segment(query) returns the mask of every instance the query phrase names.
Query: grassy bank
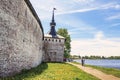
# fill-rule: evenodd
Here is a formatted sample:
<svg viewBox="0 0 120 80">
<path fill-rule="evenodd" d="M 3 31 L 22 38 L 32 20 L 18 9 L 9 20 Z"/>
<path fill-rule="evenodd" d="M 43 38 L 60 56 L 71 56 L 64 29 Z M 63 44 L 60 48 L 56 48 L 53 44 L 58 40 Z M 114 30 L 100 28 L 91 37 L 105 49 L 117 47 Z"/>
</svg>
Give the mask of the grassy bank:
<svg viewBox="0 0 120 80">
<path fill-rule="evenodd" d="M 107 68 L 98 66 L 86 65 L 85 66 L 94 68 L 99 70 L 107 74 L 110 74 L 120 78 L 120 70 L 119 69 L 111 68 Z M 78 64 L 82 65 L 80 63 L 74 62 L 73 63 Z"/>
<path fill-rule="evenodd" d="M 108 68 L 96 66 L 87 65 L 87 66 L 92 67 L 101 71 L 107 74 L 110 74 L 120 78 L 120 70 L 118 69 L 112 68 Z"/>
<path fill-rule="evenodd" d="M 66 63 L 42 63 L 42 64 L 35 68 L 30 69 L 32 70 L 27 70 L 21 71 L 23 72 L 12 77 L 4 78 L 0 78 L 0 80 L 100 80 L 96 78 L 91 75 L 84 72 L 76 67 Z"/>
</svg>

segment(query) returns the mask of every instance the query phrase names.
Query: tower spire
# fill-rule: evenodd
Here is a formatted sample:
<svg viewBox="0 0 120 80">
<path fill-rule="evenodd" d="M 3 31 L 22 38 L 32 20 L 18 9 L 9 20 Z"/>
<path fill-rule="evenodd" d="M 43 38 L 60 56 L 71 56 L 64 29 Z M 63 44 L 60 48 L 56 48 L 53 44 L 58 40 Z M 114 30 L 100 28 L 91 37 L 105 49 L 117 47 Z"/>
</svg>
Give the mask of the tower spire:
<svg viewBox="0 0 120 80">
<path fill-rule="evenodd" d="M 53 23 L 54 21 L 54 10 L 56 10 L 56 8 L 53 8 L 52 20 Z"/>
<path fill-rule="evenodd" d="M 56 8 L 53 8 L 52 19 L 51 23 L 50 24 L 51 28 L 49 34 L 53 36 L 51 37 L 56 37 L 56 32 L 55 28 L 56 24 L 54 18 L 54 10 L 56 10 Z"/>
</svg>

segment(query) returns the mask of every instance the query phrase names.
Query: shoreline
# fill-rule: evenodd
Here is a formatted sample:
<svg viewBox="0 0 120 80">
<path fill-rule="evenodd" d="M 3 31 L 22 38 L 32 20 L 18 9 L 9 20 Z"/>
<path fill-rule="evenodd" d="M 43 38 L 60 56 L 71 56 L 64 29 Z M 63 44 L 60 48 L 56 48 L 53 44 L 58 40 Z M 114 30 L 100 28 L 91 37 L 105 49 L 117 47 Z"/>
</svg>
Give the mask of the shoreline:
<svg viewBox="0 0 120 80">
<path fill-rule="evenodd" d="M 117 59 L 118 60 L 114 59 L 85 59 L 85 64 L 89 65 L 98 66 L 102 67 L 111 68 L 119 69 L 120 71 L 120 58 L 119 60 Z M 72 60 L 79 63 L 81 63 L 81 59 L 74 59 L 76 60 Z"/>
<path fill-rule="evenodd" d="M 86 66 L 82 66 L 79 64 L 72 63 L 68 62 L 69 64 L 73 65 L 86 72 L 102 80 L 120 80 L 120 75 L 118 76 L 112 74 L 111 76 L 110 74 L 103 71 L 99 70 L 99 67 L 98 69 L 94 67 Z"/>
</svg>

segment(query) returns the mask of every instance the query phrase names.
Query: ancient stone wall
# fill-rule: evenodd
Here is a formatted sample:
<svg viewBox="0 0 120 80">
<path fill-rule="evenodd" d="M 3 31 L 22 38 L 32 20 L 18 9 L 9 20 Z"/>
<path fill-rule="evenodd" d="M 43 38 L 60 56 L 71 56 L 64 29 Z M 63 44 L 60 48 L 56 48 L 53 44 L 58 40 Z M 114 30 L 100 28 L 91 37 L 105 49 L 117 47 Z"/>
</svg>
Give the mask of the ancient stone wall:
<svg viewBox="0 0 120 80">
<path fill-rule="evenodd" d="M 30 69 L 31 67 L 35 67 L 39 64 L 40 64 L 42 60 L 43 36 L 43 32 L 41 24 L 38 17 L 37 17 L 36 13 L 35 13 L 33 8 L 29 2 L 29 0 L 0 0 L 0 76 L 7 76 L 14 75 L 14 74 L 19 72 L 23 69 Z"/>
<path fill-rule="evenodd" d="M 49 38 L 45 37 L 44 40 L 44 47 L 45 53 L 42 55 L 44 56 L 43 59 L 44 62 L 63 62 L 63 60 L 64 56 L 63 58 L 64 52 L 64 37 L 63 39 L 59 38 Z"/>
</svg>

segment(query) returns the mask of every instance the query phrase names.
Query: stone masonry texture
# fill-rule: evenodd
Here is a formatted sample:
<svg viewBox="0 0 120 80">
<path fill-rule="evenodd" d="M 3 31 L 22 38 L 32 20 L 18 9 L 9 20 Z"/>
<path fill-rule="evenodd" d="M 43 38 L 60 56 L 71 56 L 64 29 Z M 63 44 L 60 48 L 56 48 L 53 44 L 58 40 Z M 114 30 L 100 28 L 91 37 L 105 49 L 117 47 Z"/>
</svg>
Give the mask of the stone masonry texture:
<svg viewBox="0 0 120 80">
<path fill-rule="evenodd" d="M 64 53 L 64 39 L 58 38 L 52 38 L 44 37 L 44 48 L 43 61 L 46 62 L 63 62 L 63 61 L 64 56 L 63 58 Z"/>
<path fill-rule="evenodd" d="M 0 0 L 0 76 L 10 76 L 20 72 L 23 69 L 29 69 L 33 67 L 35 67 L 40 64 L 42 60 L 43 46 L 43 35 L 42 26 L 41 26 L 39 21 L 36 20 L 39 19 L 34 17 L 36 16 L 32 14 L 35 12 L 32 12 L 32 11 L 24 0 Z"/>
</svg>

